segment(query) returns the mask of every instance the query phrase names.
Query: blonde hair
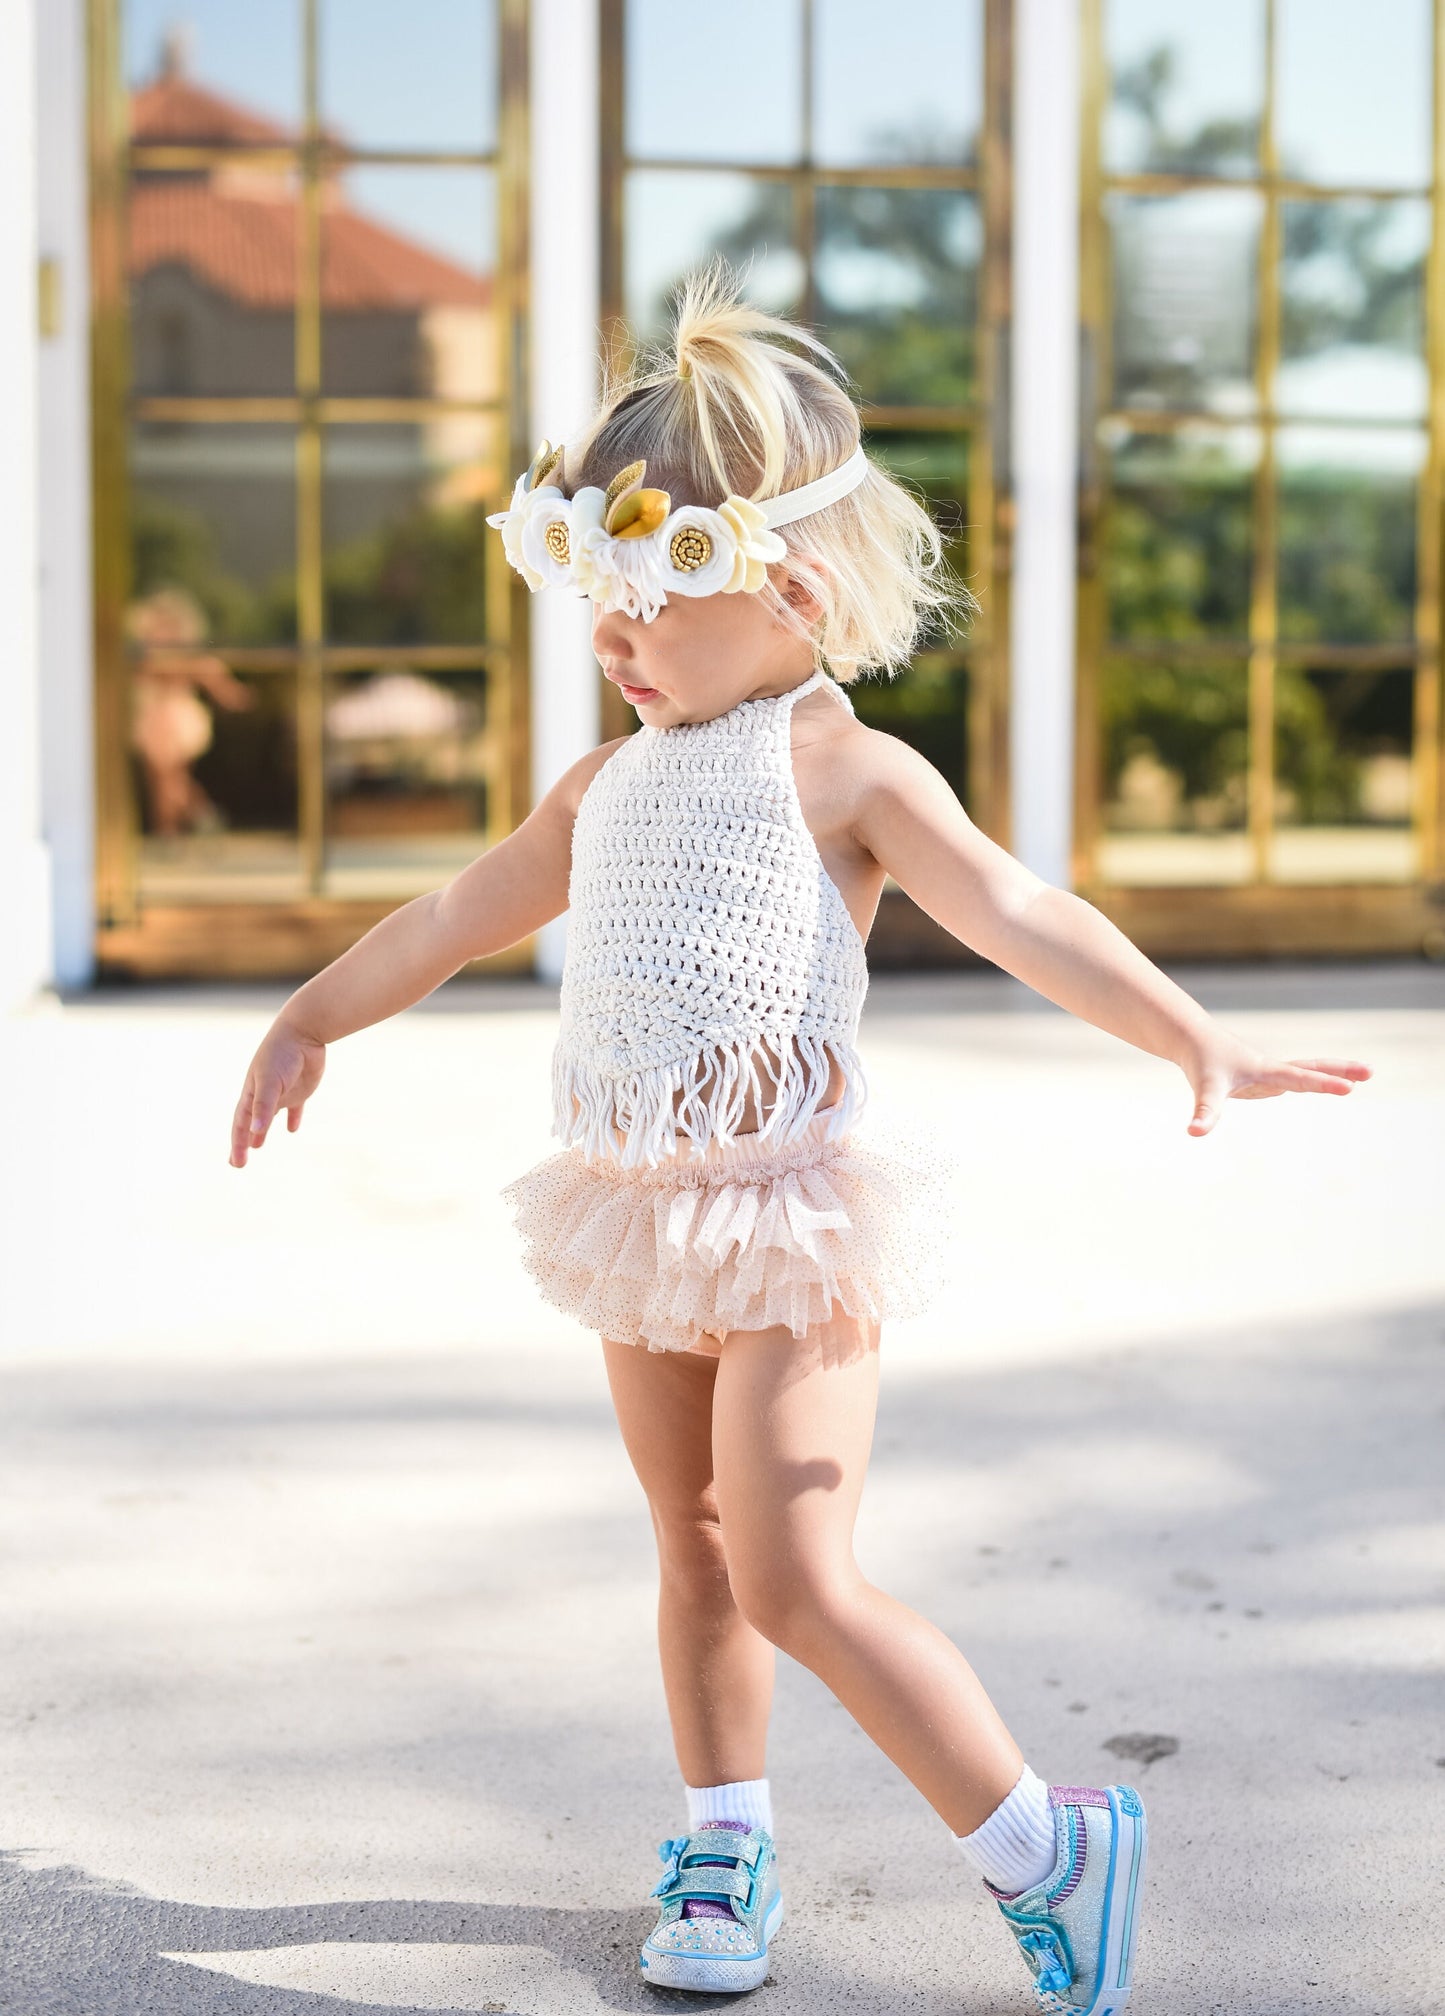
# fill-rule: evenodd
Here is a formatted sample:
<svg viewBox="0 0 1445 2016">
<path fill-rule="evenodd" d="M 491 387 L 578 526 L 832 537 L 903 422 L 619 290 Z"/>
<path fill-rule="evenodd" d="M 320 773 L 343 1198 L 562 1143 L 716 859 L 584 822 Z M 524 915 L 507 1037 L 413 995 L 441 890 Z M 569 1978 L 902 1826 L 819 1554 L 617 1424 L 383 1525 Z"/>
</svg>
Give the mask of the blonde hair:
<svg viewBox="0 0 1445 2016">
<path fill-rule="evenodd" d="M 858 445 L 861 422 L 842 366 L 829 347 L 799 325 L 747 303 L 741 277 L 719 256 L 681 283 L 667 346 L 645 347 L 631 367 L 619 371 L 608 357 L 599 411 L 566 457 L 572 487 L 605 487 L 627 463 L 645 458 L 648 485 L 667 490 L 674 505 L 715 506 L 730 493 L 760 502 L 838 468 Z M 968 590 L 948 570 L 938 529 L 922 502 L 875 462 L 861 485 L 843 499 L 777 530 L 790 552 L 776 567 L 800 578 L 822 610 L 809 621 L 783 598 L 771 573 L 761 593 L 781 624 L 812 642 L 815 660 L 845 684 L 872 667 L 891 675 L 906 667 L 925 621 L 953 630 L 976 607 Z M 781 346 L 803 345 L 819 362 Z"/>
</svg>

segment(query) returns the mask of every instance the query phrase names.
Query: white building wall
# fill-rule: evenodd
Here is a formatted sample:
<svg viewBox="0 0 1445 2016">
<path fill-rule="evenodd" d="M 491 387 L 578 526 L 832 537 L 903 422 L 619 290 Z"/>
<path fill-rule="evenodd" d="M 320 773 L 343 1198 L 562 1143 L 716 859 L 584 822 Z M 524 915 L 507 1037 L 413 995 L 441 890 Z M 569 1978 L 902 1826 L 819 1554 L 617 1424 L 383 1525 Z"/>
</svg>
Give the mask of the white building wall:
<svg viewBox="0 0 1445 2016">
<path fill-rule="evenodd" d="M 598 124 L 599 10 L 596 0 L 533 0 L 531 158 L 532 439 L 574 439 L 593 411 L 598 379 L 600 173 Z M 540 797 L 564 771 L 596 745 L 601 733 L 597 665 L 590 646 L 591 605 L 579 598 L 544 592 L 531 597 L 532 655 L 532 774 L 534 797 Z M 539 933 L 537 971 L 546 978 L 559 978 L 565 949 L 565 916 Z"/>
<path fill-rule="evenodd" d="M 36 511 L 37 466 L 36 119 L 37 61 L 34 8 L 30 1 L 7 12 L 4 63 L 0 65 L 0 235 L 0 364 L 9 395 L 0 405 L 0 1009 L 24 1001 L 48 978 L 51 966 L 49 864 L 42 834 Z"/>
<path fill-rule="evenodd" d="M 53 977 L 63 986 L 82 985 L 93 970 L 94 876 L 93 652 L 90 463 L 88 203 L 86 145 L 86 49 L 84 0 L 37 0 L 36 25 L 40 108 L 37 192 L 38 254 L 53 263 L 58 283 L 58 324 L 38 345 L 38 497 L 39 633 L 42 827 L 49 852 L 52 892 Z"/>
<path fill-rule="evenodd" d="M 1079 26 L 1076 0 L 1016 0 L 1013 91 L 1014 175 L 1012 418 L 1016 526 L 1012 592 L 1011 851 L 1048 882 L 1069 887 L 1073 805 L 1078 406 Z"/>
</svg>

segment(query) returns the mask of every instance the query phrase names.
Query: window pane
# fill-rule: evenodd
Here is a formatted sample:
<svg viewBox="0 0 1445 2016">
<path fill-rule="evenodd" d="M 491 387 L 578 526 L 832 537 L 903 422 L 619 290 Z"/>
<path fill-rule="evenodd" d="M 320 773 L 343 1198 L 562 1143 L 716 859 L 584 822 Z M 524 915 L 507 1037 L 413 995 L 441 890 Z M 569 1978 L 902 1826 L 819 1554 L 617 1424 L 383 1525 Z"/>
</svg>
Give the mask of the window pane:
<svg viewBox="0 0 1445 2016">
<path fill-rule="evenodd" d="M 680 7 L 672 0 L 626 0 L 624 59 L 625 147 L 630 158 L 784 164 L 801 159 L 803 98 L 801 0 L 731 0 L 723 18 L 704 8 Z"/>
<path fill-rule="evenodd" d="M 143 423 L 132 429 L 130 518 L 133 598 L 145 598 L 160 589 L 179 590 L 196 608 L 201 641 L 226 644 L 285 642 L 295 638 L 295 452 L 292 431 L 284 427 L 207 424 Z"/>
<path fill-rule="evenodd" d="M 957 405 L 974 396 L 978 284 L 983 232 L 977 199 L 970 192 L 875 187 L 819 187 L 816 193 L 817 234 L 816 281 L 824 333 L 868 400 L 886 405 Z"/>
<path fill-rule="evenodd" d="M 1105 205 L 1112 236 L 1114 303 L 1113 351 L 1114 401 L 1117 405 L 1244 414 L 1255 407 L 1256 262 L 1261 206 L 1254 193 L 1200 191 L 1165 197 L 1112 196 Z"/>
<path fill-rule="evenodd" d="M 143 141 L 206 144 L 272 141 L 294 135 L 302 121 L 302 32 L 300 0 L 250 0 L 241 8 L 232 0 L 188 0 L 182 9 L 172 0 L 126 0 L 122 8 L 124 71 L 132 92 L 132 138 Z"/>
<path fill-rule="evenodd" d="M 964 665 L 926 661 L 913 664 L 895 680 L 869 676 L 849 686 L 848 692 L 858 718 L 867 725 L 893 735 L 919 751 L 942 773 L 965 807 L 974 802 L 968 763 L 967 716 L 970 673 Z"/>
<path fill-rule="evenodd" d="M 1424 352 L 1424 264 L 1430 233 L 1429 203 L 1414 199 L 1378 202 L 1361 199 L 1340 199 L 1330 202 L 1286 202 L 1282 207 L 1282 355 L 1275 398 L 1280 410 L 1303 418 L 1422 419 L 1426 410 L 1428 383 Z"/>
<path fill-rule="evenodd" d="M 907 489 L 924 502 L 944 536 L 947 564 L 957 578 L 976 588 L 968 522 L 970 438 L 965 432 L 909 432 L 885 433 L 870 429 L 865 436 L 866 452 L 901 480 Z M 921 634 L 916 648 L 921 651 L 947 647 L 951 639 L 942 625 L 933 623 Z M 986 625 L 989 613 L 986 608 L 970 627 L 975 635 Z"/>
<path fill-rule="evenodd" d="M 790 188 L 784 181 L 713 172 L 634 171 L 625 178 L 625 315 L 635 332 L 646 338 L 660 338 L 667 328 L 669 292 L 681 277 L 719 251 L 736 263 L 750 262 L 747 287 L 748 297 L 762 307 L 783 312 L 795 311 L 802 297 L 803 265 L 794 245 Z"/>
<path fill-rule="evenodd" d="M 1106 429 L 1110 484 L 1103 525 L 1104 568 L 1111 635 L 1121 639 L 1227 637 L 1248 638 L 1252 548 L 1252 483 L 1260 451 L 1253 429 L 1208 430 L 1193 428 L 1166 435 Z"/>
<path fill-rule="evenodd" d="M 1271 850 L 1271 875 L 1292 882 L 1407 881 L 1419 874 L 1418 849 L 1412 832 L 1414 673 L 1408 668 L 1379 671 L 1301 668 L 1285 665 L 1276 670 L 1276 831 Z"/>
<path fill-rule="evenodd" d="M 133 385 L 138 394 L 176 397 L 286 395 L 294 391 L 297 197 L 295 175 L 241 167 L 182 174 L 137 175 L 130 190 L 127 239 Z"/>
<path fill-rule="evenodd" d="M 331 428 L 323 448 L 323 514 L 328 635 L 337 643 L 398 644 L 484 642 L 487 636 L 484 553 L 486 512 L 497 508 L 502 481 L 492 423 L 461 416 L 439 422 Z"/>
<path fill-rule="evenodd" d="M 487 781 L 505 753 L 494 746 L 487 724 L 487 682 L 484 673 L 434 673 L 393 667 L 334 678 L 329 682 L 325 718 L 327 806 L 326 893 L 338 897 L 385 896 L 402 899 L 439 885 L 482 851 L 487 815 Z"/>
<path fill-rule="evenodd" d="M 1350 643 L 1398 640 L 1413 635 L 1416 576 L 1416 489 L 1425 449 L 1424 436 L 1412 430 L 1317 429 L 1285 428 L 1278 435 L 1280 478 L 1280 633 L 1283 639 Z"/>
<path fill-rule="evenodd" d="M 1265 0 L 1214 0 L 1206 10 L 1180 6 L 1177 0 L 1107 0 L 1106 29 L 1110 87 L 1104 144 L 1106 166 L 1115 172 L 1188 171 L 1226 175 L 1248 175 L 1257 168 L 1259 131 L 1265 92 Z"/>
<path fill-rule="evenodd" d="M 474 399 L 497 396 L 499 371 L 494 285 L 496 261 L 495 178 L 492 170 L 375 167 L 349 171 L 324 213 L 322 230 L 323 388 L 334 396 L 427 396 Z"/>
<path fill-rule="evenodd" d="M 1104 882 L 1139 886 L 1225 884 L 1248 880 L 1252 864 L 1247 832 L 1247 673 L 1244 661 L 1152 662 L 1116 658 L 1104 661 L 1100 685 L 1103 830 L 1095 863 Z"/>
<path fill-rule="evenodd" d="M 498 85 L 496 0 L 410 0 L 402 12 L 389 0 L 331 0 L 319 8 L 319 94 L 322 123 L 354 148 L 485 152 L 496 146 Z"/>
<path fill-rule="evenodd" d="M 1278 0 L 1277 33 L 1279 154 L 1282 171 L 1288 176 L 1335 186 L 1395 187 L 1428 185 L 1430 178 L 1431 0 L 1375 0 L 1363 13 L 1356 0 Z"/>
<path fill-rule="evenodd" d="M 976 160 L 983 115 L 983 0 L 911 0 L 909 7 L 893 10 L 882 35 L 875 0 L 814 0 L 814 155 L 823 166 L 861 166 L 879 163 L 973 164 Z"/>
<path fill-rule="evenodd" d="M 131 674 L 131 752 L 136 799 L 140 815 L 140 894 L 152 904 L 287 899 L 301 894 L 301 864 L 298 843 L 294 680 L 290 674 L 240 675 L 229 672 L 221 660 L 195 643 L 194 605 L 164 591 L 131 605 L 132 629 L 171 649 L 144 657 Z"/>
</svg>

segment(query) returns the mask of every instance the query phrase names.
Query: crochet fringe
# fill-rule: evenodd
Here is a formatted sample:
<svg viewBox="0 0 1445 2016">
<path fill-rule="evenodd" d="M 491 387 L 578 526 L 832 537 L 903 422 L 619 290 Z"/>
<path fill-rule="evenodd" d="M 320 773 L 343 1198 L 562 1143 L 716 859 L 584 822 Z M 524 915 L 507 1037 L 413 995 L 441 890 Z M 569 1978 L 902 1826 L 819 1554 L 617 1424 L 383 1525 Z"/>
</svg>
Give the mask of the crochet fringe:
<svg viewBox="0 0 1445 2016">
<path fill-rule="evenodd" d="M 647 1167 L 735 1139 L 746 1117 L 750 1092 L 765 1119 L 751 1139 L 761 1142 L 787 1141 L 811 1121 L 828 1091 L 831 1053 L 846 1074 L 842 1098 L 829 1112 L 828 1140 L 838 1139 L 858 1119 L 866 1099 L 866 1082 L 857 1049 L 834 1037 L 797 1035 L 781 1039 L 781 1068 L 774 1075 L 766 1058 L 750 1044 L 720 1044 L 699 1049 L 684 1060 L 614 1076 L 557 1049 L 553 1057 L 554 1136 L 580 1147 L 588 1160 L 605 1159 L 623 1168 Z M 765 1092 L 759 1065 L 770 1079 Z"/>
</svg>

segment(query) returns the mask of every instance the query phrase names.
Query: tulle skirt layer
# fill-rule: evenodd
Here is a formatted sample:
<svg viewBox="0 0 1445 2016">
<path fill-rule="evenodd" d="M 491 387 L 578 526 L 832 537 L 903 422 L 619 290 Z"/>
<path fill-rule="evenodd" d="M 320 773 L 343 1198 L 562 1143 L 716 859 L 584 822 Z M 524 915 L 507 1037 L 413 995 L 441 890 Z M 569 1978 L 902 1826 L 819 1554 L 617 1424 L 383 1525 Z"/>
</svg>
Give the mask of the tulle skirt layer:
<svg viewBox="0 0 1445 2016">
<path fill-rule="evenodd" d="M 778 1147 L 744 1138 L 650 1169 L 625 1169 L 572 1147 L 547 1157 L 502 1189 L 522 1239 L 524 1261 L 547 1301 L 603 1335 L 659 1351 L 693 1350 L 716 1356 L 728 1331 L 786 1327 L 797 1338 L 838 1313 L 877 1321 L 921 1313 L 949 1283 L 955 1230 L 950 1183 L 956 1164 L 940 1139 L 923 1128 L 887 1129 L 867 1118 L 840 1140 L 825 1142 L 826 1114 L 819 1114 L 799 1138 Z"/>
</svg>

